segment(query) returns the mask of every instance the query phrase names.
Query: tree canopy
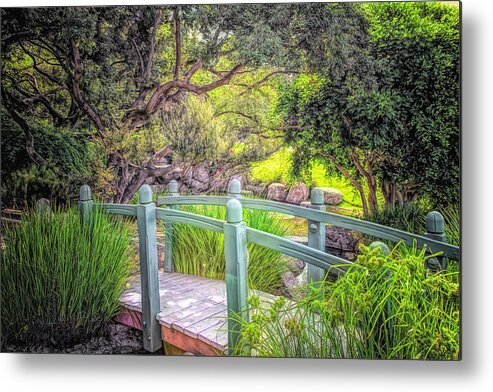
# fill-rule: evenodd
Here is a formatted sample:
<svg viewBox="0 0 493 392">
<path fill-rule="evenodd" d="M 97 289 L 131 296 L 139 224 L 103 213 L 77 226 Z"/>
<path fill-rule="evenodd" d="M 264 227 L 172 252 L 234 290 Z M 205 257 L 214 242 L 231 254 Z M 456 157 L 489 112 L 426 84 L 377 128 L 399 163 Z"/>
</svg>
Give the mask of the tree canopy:
<svg viewBox="0 0 493 392">
<path fill-rule="evenodd" d="M 296 148 L 295 172 L 301 173 L 315 157 L 324 159 L 330 168 L 336 169 L 350 180 L 360 193 L 365 214 L 378 210 L 376 191 L 379 184 L 387 205 L 391 206 L 415 199 L 420 195 L 427 194 L 437 203 L 457 202 L 459 197 L 459 19 L 457 8 L 435 3 L 369 3 L 358 7 L 367 22 L 365 27 L 367 39 L 354 38 L 348 41 L 353 56 L 349 59 L 340 56 L 314 76 L 301 76 L 293 82 L 284 86 L 279 108 L 287 121 L 299 126 L 288 131 L 287 141 Z"/>
</svg>

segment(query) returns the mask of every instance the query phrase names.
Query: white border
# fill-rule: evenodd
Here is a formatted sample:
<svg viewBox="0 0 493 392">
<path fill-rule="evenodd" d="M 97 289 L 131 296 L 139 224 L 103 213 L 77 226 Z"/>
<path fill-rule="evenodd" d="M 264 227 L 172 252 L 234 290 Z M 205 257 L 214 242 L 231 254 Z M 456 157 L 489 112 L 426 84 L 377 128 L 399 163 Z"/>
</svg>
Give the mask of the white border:
<svg viewBox="0 0 493 392">
<path fill-rule="evenodd" d="M 493 154 L 492 95 L 493 8 L 490 1 L 463 0 L 463 143 L 462 148 L 463 186 L 463 315 L 464 321 L 463 360 L 459 362 L 361 361 L 254 359 L 172 357 L 152 357 L 40 355 L 0 354 L 0 386 L 1 390 L 98 391 L 213 391 L 261 390 L 278 391 L 290 390 L 317 391 L 413 391 L 489 391 L 493 386 L 492 304 L 493 271 L 492 224 L 493 181 L 491 159 Z M 154 4 L 185 3 L 164 1 L 48 1 L 2 0 L 1 6 Z M 196 1 L 196 3 L 210 3 L 218 1 Z"/>
</svg>

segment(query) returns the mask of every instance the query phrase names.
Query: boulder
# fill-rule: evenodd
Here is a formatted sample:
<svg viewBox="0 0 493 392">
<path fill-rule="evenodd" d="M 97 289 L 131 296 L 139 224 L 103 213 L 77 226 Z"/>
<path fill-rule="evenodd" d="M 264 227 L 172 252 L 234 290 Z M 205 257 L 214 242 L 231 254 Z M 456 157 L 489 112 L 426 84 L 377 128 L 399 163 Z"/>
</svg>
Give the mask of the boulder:
<svg viewBox="0 0 493 392">
<path fill-rule="evenodd" d="M 299 205 L 300 203 L 305 201 L 308 200 L 309 195 L 309 191 L 307 186 L 303 183 L 298 183 L 294 185 L 293 185 L 289 191 L 286 198 L 286 202 L 293 204 Z"/>
<path fill-rule="evenodd" d="M 267 193 L 267 199 L 269 199 L 275 201 L 285 201 L 287 196 L 287 192 L 286 185 L 285 185 L 281 183 L 273 183 L 269 185 Z"/>
<path fill-rule="evenodd" d="M 361 239 L 361 235 L 350 230 L 335 226 L 326 226 L 326 247 L 339 250 L 346 252 L 356 253 L 358 248 L 359 243 Z"/>
<path fill-rule="evenodd" d="M 334 188 L 320 188 L 323 190 L 324 196 L 325 204 L 332 205 L 336 205 L 340 204 L 343 200 L 343 196 L 341 192 L 338 190 Z"/>
<path fill-rule="evenodd" d="M 202 164 L 201 164 L 194 168 L 193 173 L 193 178 L 197 181 L 202 182 L 200 183 L 205 183 L 209 182 L 210 178 L 209 170 L 208 169 L 206 165 Z"/>
</svg>

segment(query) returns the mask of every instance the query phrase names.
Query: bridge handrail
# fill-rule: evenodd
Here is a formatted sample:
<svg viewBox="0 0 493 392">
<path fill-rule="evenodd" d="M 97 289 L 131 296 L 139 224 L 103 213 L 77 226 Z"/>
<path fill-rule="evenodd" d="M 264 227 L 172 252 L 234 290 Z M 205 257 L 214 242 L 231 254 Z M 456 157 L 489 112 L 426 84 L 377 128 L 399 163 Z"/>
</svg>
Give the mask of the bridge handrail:
<svg viewBox="0 0 493 392">
<path fill-rule="evenodd" d="M 459 260 L 460 254 L 459 247 L 429 238 L 381 225 L 376 223 L 329 212 L 312 209 L 269 200 L 253 199 L 242 196 L 241 201 L 243 208 L 268 211 L 286 214 L 320 223 L 332 225 L 359 232 L 385 240 L 389 240 L 395 242 L 402 242 L 407 245 L 411 246 L 415 243 L 417 247 L 422 248 L 426 245 L 430 249 L 431 253 L 441 252 L 450 259 Z M 165 196 L 163 197 L 158 197 L 157 205 L 213 205 L 226 206 L 227 202 L 234 196 Z"/>
<path fill-rule="evenodd" d="M 353 263 L 336 256 L 307 246 L 279 236 L 249 227 L 246 228 L 247 241 L 276 251 L 300 260 L 325 270 L 330 270 L 335 269 L 338 274 L 343 274 L 345 270 L 344 266 L 348 267 L 353 264 Z"/>
</svg>

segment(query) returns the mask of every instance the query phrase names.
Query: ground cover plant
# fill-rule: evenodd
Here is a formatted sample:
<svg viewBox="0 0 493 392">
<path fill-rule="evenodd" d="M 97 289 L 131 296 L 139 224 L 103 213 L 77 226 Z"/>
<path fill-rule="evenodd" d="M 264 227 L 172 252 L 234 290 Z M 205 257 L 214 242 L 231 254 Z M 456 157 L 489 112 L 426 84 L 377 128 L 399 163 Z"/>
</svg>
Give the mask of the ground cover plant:
<svg viewBox="0 0 493 392">
<path fill-rule="evenodd" d="M 117 224 L 96 208 L 91 225 L 82 226 L 77 209 L 59 210 L 38 214 L 32 213 L 22 219 L 22 223 L 7 228 L 1 268 L 1 299 L 2 313 L 1 324 L 2 342 L 29 345 L 41 345 L 57 347 L 74 344 L 99 333 L 119 309 L 119 298 L 129 275 L 130 245 L 131 236 L 126 228 Z"/>
<path fill-rule="evenodd" d="M 219 279 L 224 279 L 225 273 L 224 242 L 223 234 L 201 229 L 186 224 L 174 223 L 173 228 L 173 261 L 177 272 Z M 281 288 L 282 283 L 280 275 L 287 270 L 286 259 L 278 252 L 254 244 L 248 243 L 249 256 L 248 273 L 250 287 L 259 290 L 272 293 Z M 243 209 L 243 219 L 249 227 L 268 232 L 280 236 L 285 236 L 290 233 L 291 225 L 288 221 L 278 219 L 277 214 L 262 211 Z M 181 206 L 181 210 L 207 216 L 218 219 L 225 220 L 226 216 L 225 208 L 220 206 Z"/>
<path fill-rule="evenodd" d="M 250 297 L 250 322 L 242 321 L 241 343 L 238 347 L 237 354 L 272 357 L 353 358 L 378 359 L 459 359 L 459 293 L 458 272 L 454 266 L 437 273 L 432 273 L 425 268 L 426 251 L 397 246 L 390 255 L 384 255 L 379 248 L 371 249 L 363 246 L 357 261 L 344 276 L 333 282 L 328 282 L 309 288 L 306 298 L 298 302 L 291 302 L 280 297 L 269 310 L 262 305 L 257 297 Z"/>
</svg>

